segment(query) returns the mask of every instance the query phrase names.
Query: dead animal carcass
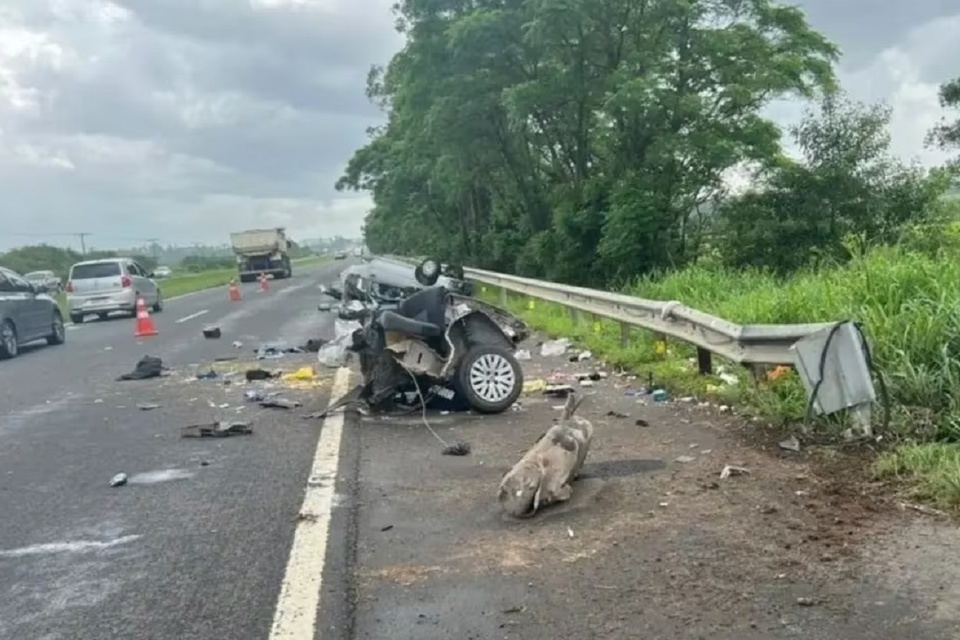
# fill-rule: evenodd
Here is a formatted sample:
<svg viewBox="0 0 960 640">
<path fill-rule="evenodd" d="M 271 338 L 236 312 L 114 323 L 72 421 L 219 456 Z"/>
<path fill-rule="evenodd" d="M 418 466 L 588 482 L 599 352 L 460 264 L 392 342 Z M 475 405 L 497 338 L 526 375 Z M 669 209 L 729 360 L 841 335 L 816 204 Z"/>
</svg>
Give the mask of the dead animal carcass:
<svg viewBox="0 0 960 640">
<path fill-rule="evenodd" d="M 578 476 L 588 452 L 593 434 L 593 426 L 591 422 L 574 414 L 583 399 L 571 393 L 567 399 L 560 421 L 549 429 L 502 479 L 498 489 L 498 501 L 502 509 L 508 514 L 515 517 L 531 517 L 542 507 L 551 503 L 569 500 L 572 495 L 572 483 Z"/>
</svg>

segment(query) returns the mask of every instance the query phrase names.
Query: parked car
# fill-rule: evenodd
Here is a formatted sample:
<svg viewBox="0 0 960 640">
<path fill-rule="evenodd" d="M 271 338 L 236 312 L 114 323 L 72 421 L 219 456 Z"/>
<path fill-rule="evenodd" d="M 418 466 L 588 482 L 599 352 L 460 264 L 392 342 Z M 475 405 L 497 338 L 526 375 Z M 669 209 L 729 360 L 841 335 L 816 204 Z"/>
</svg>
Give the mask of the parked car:
<svg viewBox="0 0 960 640">
<path fill-rule="evenodd" d="M 16 358 L 22 345 L 45 339 L 50 346 L 64 343 L 65 337 L 63 318 L 56 300 L 51 296 L 12 270 L 0 267 L 0 359 Z"/>
<path fill-rule="evenodd" d="M 347 252 L 343 251 L 339 251 L 334 253 L 334 259 L 337 260 L 343 260 L 347 258 Z"/>
<path fill-rule="evenodd" d="M 83 322 L 86 315 L 95 314 L 104 319 L 112 312 L 122 312 L 135 315 L 137 296 L 143 296 L 145 303 L 155 312 L 162 312 L 162 294 L 160 288 L 154 279 L 154 274 L 146 272 L 140 265 L 130 258 L 110 258 L 81 262 L 72 266 L 65 288 L 70 317 L 73 322 L 78 324 Z"/>
<path fill-rule="evenodd" d="M 48 292 L 59 293 L 61 286 L 61 280 L 53 271 L 47 270 L 29 272 L 22 277 L 32 284 L 35 284 L 43 290 Z"/>
<path fill-rule="evenodd" d="M 154 271 L 154 275 L 157 279 L 170 277 L 172 274 L 172 269 L 167 266 L 158 266 Z"/>
</svg>

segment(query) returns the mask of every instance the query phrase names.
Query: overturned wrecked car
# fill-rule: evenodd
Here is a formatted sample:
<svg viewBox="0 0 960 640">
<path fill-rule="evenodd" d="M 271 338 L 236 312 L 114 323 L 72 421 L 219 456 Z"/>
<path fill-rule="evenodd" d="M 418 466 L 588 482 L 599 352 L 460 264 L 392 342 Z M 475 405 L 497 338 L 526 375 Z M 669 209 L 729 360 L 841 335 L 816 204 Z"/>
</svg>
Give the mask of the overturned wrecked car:
<svg viewBox="0 0 960 640">
<path fill-rule="evenodd" d="M 516 347 L 530 333 L 524 322 L 507 311 L 439 285 L 440 267 L 436 261 L 426 260 L 414 270 L 420 289 L 398 300 L 392 308 L 368 307 L 362 326 L 343 336 L 342 348 L 359 356 L 363 380 L 357 387 L 331 406 L 330 410 L 357 402 L 376 412 L 388 411 L 398 405 L 422 405 L 453 410 L 475 410 L 482 413 L 498 413 L 506 410 L 518 399 L 523 387 L 523 371 L 514 354 Z"/>
<path fill-rule="evenodd" d="M 317 308 L 322 311 L 337 311 L 341 319 L 362 319 L 367 310 L 393 308 L 403 299 L 425 287 L 416 279 L 416 267 L 402 262 L 381 258 L 372 258 L 361 264 L 351 266 L 343 270 L 338 283 L 320 286 L 323 298 Z M 452 265 L 440 265 L 440 274 L 435 284 L 455 293 L 466 295 L 472 295 L 472 284 L 464 280 L 463 268 Z"/>
</svg>

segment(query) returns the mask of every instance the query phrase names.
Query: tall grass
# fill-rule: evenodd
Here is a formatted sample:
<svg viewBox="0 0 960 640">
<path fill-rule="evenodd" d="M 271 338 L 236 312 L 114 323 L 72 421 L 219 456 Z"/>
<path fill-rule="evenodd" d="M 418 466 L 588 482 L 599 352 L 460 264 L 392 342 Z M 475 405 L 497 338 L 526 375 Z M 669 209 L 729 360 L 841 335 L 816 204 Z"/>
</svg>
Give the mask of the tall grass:
<svg viewBox="0 0 960 640">
<path fill-rule="evenodd" d="M 852 320 L 861 324 L 871 344 L 875 362 L 887 382 L 895 416 L 884 440 L 902 445 L 880 456 L 875 467 L 881 477 L 898 477 L 908 480 L 919 498 L 931 500 L 943 506 L 960 507 L 960 420 L 960 260 L 952 251 L 936 253 L 899 247 L 879 247 L 840 267 L 798 273 L 784 280 L 758 271 L 738 271 L 697 265 L 657 278 L 645 278 L 626 288 L 629 294 L 662 301 L 673 300 L 737 323 L 801 323 Z M 666 355 L 657 352 L 653 335 L 636 330 L 625 344 L 615 323 L 588 318 L 581 319 L 560 306 L 510 297 L 506 305 L 549 334 L 568 336 L 605 357 L 613 365 L 627 367 L 640 374 L 640 384 L 650 375 L 676 393 L 712 395 L 749 405 L 757 414 L 789 421 L 803 416 L 807 396 L 795 375 L 756 385 L 742 375 L 740 384 L 729 385 L 713 377 L 697 376 L 692 347 L 672 342 Z"/>
<path fill-rule="evenodd" d="M 853 320 L 862 324 L 870 339 L 876 363 L 889 382 L 892 400 L 900 406 L 925 408 L 938 414 L 937 435 L 960 438 L 960 261 L 894 247 L 880 247 L 843 266 L 817 272 L 800 273 L 783 281 L 762 273 L 691 267 L 658 280 L 642 280 L 631 288 L 633 294 L 655 299 L 674 299 L 737 323 L 796 323 Z"/>
</svg>

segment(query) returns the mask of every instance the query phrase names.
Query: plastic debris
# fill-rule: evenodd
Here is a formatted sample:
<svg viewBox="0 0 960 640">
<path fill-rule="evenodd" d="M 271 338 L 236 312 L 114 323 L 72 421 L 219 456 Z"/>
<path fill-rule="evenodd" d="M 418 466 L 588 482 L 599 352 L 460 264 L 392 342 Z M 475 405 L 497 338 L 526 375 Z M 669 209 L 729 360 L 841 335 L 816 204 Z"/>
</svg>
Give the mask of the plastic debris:
<svg viewBox="0 0 960 640">
<path fill-rule="evenodd" d="M 285 354 L 298 353 L 304 353 L 303 349 L 299 347 L 294 347 L 284 342 L 264 343 L 257 350 L 257 359 L 274 359 L 283 357 Z"/>
<path fill-rule="evenodd" d="M 665 402 L 669 399 L 668 394 L 665 390 L 661 389 L 657 389 L 652 392 L 652 397 L 655 402 Z"/>
<path fill-rule="evenodd" d="M 134 370 L 130 373 L 122 375 L 117 379 L 121 381 L 130 380 L 142 380 L 156 377 L 160 377 L 164 369 L 161 359 L 153 356 L 144 356 L 135 366 Z"/>
<path fill-rule="evenodd" d="M 559 384 L 555 384 L 553 385 L 547 385 L 543 390 L 543 394 L 553 397 L 565 397 L 576 390 L 571 385 Z"/>
<path fill-rule="evenodd" d="M 319 352 L 321 347 L 329 341 L 321 339 L 309 339 L 301 348 L 303 351 L 313 353 Z"/>
<path fill-rule="evenodd" d="M 245 377 L 247 381 L 255 381 L 271 379 L 274 377 L 274 374 L 261 368 L 250 369 L 245 372 Z"/>
<path fill-rule="evenodd" d="M 259 402 L 265 399 L 267 395 L 265 391 L 261 389 L 251 389 L 245 391 L 244 396 L 247 401 L 252 401 Z"/>
<path fill-rule="evenodd" d="M 335 338 L 321 347 L 318 351 L 318 360 L 321 365 L 332 368 L 337 368 L 346 366 L 349 354 L 347 347 L 353 343 L 353 332 L 362 329 L 362 325 L 356 321 L 349 321 L 338 318 L 334 322 Z"/>
<path fill-rule="evenodd" d="M 545 357 L 554 357 L 563 355 L 571 345 L 571 341 L 565 337 L 560 339 L 544 342 L 541 346 L 541 355 Z"/>
<path fill-rule="evenodd" d="M 679 463 L 688 463 L 693 462 L 697 459 L 695 457 L 684 455 L 683 455 L 676 458 L 675 461 Z"/>
<path fill-rule="evenodd" d="M 593 355 L 591 351 L 585 350 L 580 352 L 577 356 L 577 361 L 583 361 L 587 360 L 592 359 Z"/>
<path fill-rule="evenodd" d="M 196 378 L 199 380 L 207 380 L 214 379 L 218 378 L 218 373 L 212 369 L 206 372 L 197 374 Z"/>
<path fill-rule="evenodd" d="M 738 384 L 739 380 L 735 375 L 727 373 L 721 373 L 717 375 L 725 384 L 730 385 L 734 385 Z"/>
<path fill-rule="evenodd" d="M 210 326 L 202 328 L 202 332 L 203 336 L 208 339 L 219 339 L 222 335 L 221 329 L 217 326 Z"/>
<path fill-rule="evenodd" d="M 800 452 L 801 449 L 801 445 L 798 439 L 794 436 L 790 436 L 790 437 L 778 443 L 778 446 L 782 449 L 795 452 Z"/>
<path fill-rule="evenodd" d="M 283 380 L 292 381 L 310 381 L 315 380 L 317 376 L 313 368 L 308 366 L 306 366 L 288 374 L 284 374 L 282 377 Z"/>
<path fill-rule="evenodd" d="M 160 404 L 150 403 L 137 403 L 137 408 L 142 411 L 148 411 L 156 409 L 160 407 Z"/>
<path fill-rule="evenodd" d="M 518 361 L 528 361 L 532 360 L 532 355 L 530 351 L 525 349 L 521 349 L 516 351 L 514 355 Z"/>
<path fill-rule="evenodd" d="M 750 473 L 748 469 L 742 467 L 730 465 L 725 465 L 720 474 L 720 479 L 724 480 L 729 478 L 733 476 L 746 475 Z"/>
<path fill-rule="evenodd" d="M 547 387 L 547 382 L 543 379 L 534 379 L 525 381 L 523 385 L 523 393 L 534 393 L 544 391 Z"/>
<path fill-rule="evenodd" d="M 266 408 L 272 408 L 293 409 L 302 406 L 300 402 L 283 398 L 269 398 L 260 402 L 260 406 Z"/>
<path fill-rule="evenodd" d="M 110 487 L 117 487 L 122 486 L 127 484 L 128 479 L 126 473 L 117 473 L 110 481 Z"/>
<path fill-rule="evenodd" d="M 240 341 L 234 341 L 232 344 L 233 347 L 237 349 L 241 349 L 243 347 L 243 343 Z"/>
<path fill-rule="evenodd" d="M 249 435 L 253 433 L 252 427 L 245 423 L 239 422 L 217 422 L 197 425 L 189 425 L 181 428 L 181 437 L 225 437 L 235 435 Z"/>
</svg>

